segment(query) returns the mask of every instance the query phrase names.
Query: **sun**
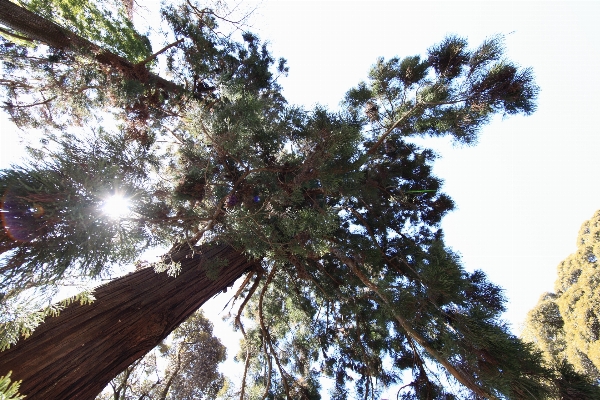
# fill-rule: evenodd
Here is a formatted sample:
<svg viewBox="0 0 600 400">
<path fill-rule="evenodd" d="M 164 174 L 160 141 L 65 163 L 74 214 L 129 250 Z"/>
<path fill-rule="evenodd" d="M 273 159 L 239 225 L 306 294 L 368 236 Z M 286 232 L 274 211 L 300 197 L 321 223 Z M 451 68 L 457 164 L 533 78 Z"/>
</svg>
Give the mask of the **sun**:
<svg viewBox="0 0 600 400">
<path fill-rule="evenodd" d="M 129 199 L 120 194 L 115 194 L 108 197 L 103 201 L 102 208 L 102 212 L 106 215 L 113 219 L 118 219 L 123 218 L 129 215 L 131 211 L 130 209 L 131 203 Z"/>
</svg>

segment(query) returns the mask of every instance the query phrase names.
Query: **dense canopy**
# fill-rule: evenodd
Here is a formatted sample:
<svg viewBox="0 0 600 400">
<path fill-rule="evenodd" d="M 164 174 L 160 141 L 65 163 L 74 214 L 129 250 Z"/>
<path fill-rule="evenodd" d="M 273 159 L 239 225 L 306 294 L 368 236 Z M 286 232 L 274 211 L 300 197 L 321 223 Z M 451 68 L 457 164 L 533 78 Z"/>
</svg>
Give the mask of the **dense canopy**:
<svg viewBox="0 0 600 400">
<path fill-rule="evenodd" d="M 380 388 L 401 383 L 403 398 L 553 398 L 569 385 L 560 372 L 544 366 L 532 346 L 513 336 L 500 318 L 505 304 L 501 289 L 488 281 L 482 271 L 465 272 L 458 256 L 445 247 L 439 222 L 454 205 L 430 170 L 436 154 L 411 142 L 413 137 L 448 136 L 470 145 L 493 115 L 532 114 L 538 90 L 531 69 L 521 68 L 503 56 L 502 37 L 492 37 L 473 48 L 460 36 L 448 36 L 421 55 L 376 60 L 366 81 L 349 90 L 339 110 L 305 109 L 286 103 L 276 79 L 289 71 L 284 59 L 276 60 L 256 35 L 246 32 L 237 40 L 220 32 L 218 24 L 226 24 L 217 11 L 189 2 L 162 10 L 172 42 L 151 55 L 147 40 L 126 24 L 109 24 L 126 33 L 115 44 L 75 23 L 67 27 L 85 38 L 59 43 L 36 36 L 29 46 L 2 39 L 0 51 L 4 108 L 18 126 L 42 134 L 42 146 L 33 150 L 30 164 L 0 171 L 4 229 L 0 232 L 2 307 L 11 307 L 28 288 L 55 286 L 82 275 L 93 277 L 107 275 L 112 264 L 134 262 L 144 249 L 159 244 L 174 248 L 156 268 L 177 275 L 178 264 L 170 262 L 173 254 L 188 251 L 191 259 L 199 245 L 229 245 L 255 263 L 233 298 L 240 304 L 233 324 L 245 334 L 240 358 L 246 366 L 239 398 L 320 398 L 320 375 L 335 379 L 331 398 L 376 397 Z M 132 214 L 122 219 L 106 219 L 99 211 L 107 195 L 119 192 L 132 199 Z M 8 16 L 0 18 L 12 31 L 6 36 L 27 38 L 28 32 Z M 216 279 L 229 265 L 216 257 L 205 271 Z M 101 14 L 110 21 L 124 19 L 122 14 Z M 64 15 L 58 24 L 79 19 L 79 15 Z M 25 5 L 50 18 L 37 3 Z M 164 70 L 159 69 L 158 57 L 164 57 Z"/>
</svg>

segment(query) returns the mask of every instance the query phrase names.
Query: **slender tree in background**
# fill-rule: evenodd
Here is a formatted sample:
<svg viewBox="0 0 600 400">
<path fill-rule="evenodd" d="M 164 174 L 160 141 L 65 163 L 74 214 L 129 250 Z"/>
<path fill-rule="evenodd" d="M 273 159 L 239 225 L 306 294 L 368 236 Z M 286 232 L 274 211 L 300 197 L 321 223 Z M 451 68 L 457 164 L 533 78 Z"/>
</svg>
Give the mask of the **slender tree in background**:
<svg viewBox="0 0 600 400">
<path fill-rule="evenodd" d="M 226 359 L 226 349 L 218 339 L 214 337 L 212 324 L 205 318 L 201 312 L 196 312 L 176 329 L 170 337 L 169 344 L 164 343 L 158 346 L 159 358 L 166 358 L 167 364 L 163 371 L 158 365 L 156 352 L 150 353 L 135 362 L 110 382 L 109 387 L 96 400 L 107 400 L 148 399 L 161 400 L 172 399 L 176 400 L 209 399 L 214 399 L 224 387 L 225 381 L 223 376 L 217 369 L 219 363 Z"/>
<path fill-rule="evenodd" d="M 558 265 L 558 275 L 555 285 L 555 292 L 543 294 L 538 303 L 528 314 L 523 337 L 532 342 L 542 351 L 547 362 L 551 364 L 559 364 L 565 360 L 572 364 L 577 371 L 596 381 L 600 378 L 600 310 L 598 306 L 600 301 L 598 261 L 600 260 L 600 211 L 597 211 L 591 219 L 583 223 L 577 238 L 577 250 Z"/>
<path fill-rule="evenodd" d="M 45 147 L 36 150 L 30 165 L 1 171 L 4 229 L 0 241 L 5 302 L 32 286 L 56 284 L 73 276 L 102 276 L 110 262 L 132 262 L 142 249 L 159 243 L 173 248 L 154 269 L 142 269 L 96 289 L 93 305 L 72 305 L 0 355 L 0 375 L 12 370 L 28 398 L 92 398 L 112 379 L 156 345 L 209 298 L 246 274 L 234 297 L 239 303 L 235 324 L 244 336 L 242 357 L 245 367 L 240 397 L 319 398 L 319 375 L 335 378 L 332 398 L 347 398 L 350 392 L 373 399 L 380 388 L 402 381 L 407 370 L 413 377 L 404 383 L 403 398 L 450 398 L 461 395 L 479 398 L 543 398 L 556 395 L 570 383 L 559 373 L 541 365 L 541 356 L 509 332 L 500 318 L 504 301 L 499 288 L 489 282 L 482 271 L 464 272 L 457 256 L 444 247 L 439 221 L 454 205 L 440 190 L 441 181 L 430 173 L 435 154 L 410 142 L 411 137 L 449 135 L 461 143 L 474 143 L 481 128 L 496 114 L 529 114 L 534 111 L 537 92 L 530 70 L 520 68 L 504 58 L 501 38 L 495 37 L 470 50 L 465 39 L 451 35 L 420 56 L 376 60 L 367 81 L 348 91 L 341 111 L 306 110 L 286 104 L 276 77 L 287 72 L 285 60 L 276 61 L 255 35 L 244 33 L 239 43 L 218 32 L 219 15 L 190 1 L 161 11 L 175 40 L 150 57 L 166 56 L 166 70 L 173 79 L 165 84 L 145 59 L 134 64 L 115 52 L 85 44 L 80 36 L 67 32 L 70 42 L 58 48 L 42 34 L 34 34 L 10 13 L 1 16 L 11 35 L 47 43 L 32 48 L 5 41 L 1 48 L 6 109 L 20 126 L 45 129 Z M 106 193 L 124 192 L 133 202 L 129 216 L 107 223 L 99 211 Z M 93 130 L 92 139 L 82 140 L 69 129 L 71 121 Z M 98 119 L 108 112 L 120 123 L 118 131 Z M 245 327 L 243 314 L 255 324 Z M 78 246 L 89 246 L 89 251 L 77 251 Z"/>
</svg>

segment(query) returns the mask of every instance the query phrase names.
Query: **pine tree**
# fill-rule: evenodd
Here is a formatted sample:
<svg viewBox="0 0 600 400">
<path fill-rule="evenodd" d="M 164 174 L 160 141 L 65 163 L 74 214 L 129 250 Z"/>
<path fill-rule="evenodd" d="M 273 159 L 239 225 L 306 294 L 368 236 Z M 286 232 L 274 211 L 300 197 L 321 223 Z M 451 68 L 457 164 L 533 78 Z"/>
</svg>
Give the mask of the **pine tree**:
<svg viewBox="0 0 600 400">
<path fill-rule="evenodd" d="M 576 371 L 583 374 L 596 381 L 600 378 L 600 313 L 598 307 L 600 297 L 598 282 L 598 261 L 600 257 L 600 211 L 597 211 L 591 219 L 583 223 L 577 238 L 577 250 L 560 263 L 557 269 L 558 275 L 555 284 L 555 292 L 543 294 L 538 303 L 528 314 L 526 325 L 523 335 L 526 339 L 534 343 L 542 351 L 547 362 L 557 364 L 566 360 L 574 366 Z"/>
<path fill-rule="evenodd" d="M 3 201 L 5 228 L 2 238 L 3 267 L 12 289 L 40 282 L 51 284 L 79 273 L 98 277 L 107 261 L 133 261 L 140 249 L 155 242 L 173 246 L 157 267 L 178 277 L 143 269 L 96 289 L 93 305 L 72 305 L 0 356 L 0 375 L 11 369 L 29 398 L 93 398 L 113 377 L 157 344 L 206 300 L 246 274 L 234 298 L 240 302 L 235 323 L 244 335 L 245 376 L 241 395 L 298 398 L 319 398 L 318 375 L 335 377 L 334 398 L 345 398 L 351 384 L 358 395 L 371 398 L 381 386 L 399 382 L 403 371 L 412 371 L 413 379 L 405 384 L 405 398 L 453 398 L 438 378 L 445 373 L 477 398 L 543 398 L 561 378 L 543 365 L 532 347 L 510 334 L 500 317 L 505 299 L 481 271 L 466 273 L 457 256 L 444 247 L 439 221 L 453 206 L 451 199 L 440 191 L 441 181 L 430 173 L 435 154 L 410 142 L 411 136 L 450 136 L 462 143 L 474 143 L 481 128 L 496 114 L 533 113 L 537 91 L 531 71 L 504 59 L 501 38 L 494 37 L 472 50 L 464 38 L 450 36 L 428 50 L 426 55 L 377 60 L 367 81 L 348 91 L 342 111 L 332 112 L 319 107 L 309 111 L 286 104 L 274 75 L 288 72 L 284 59 L 276 61 L 255 35 L 244 33 L 241 44 L 215 33 L 219 16 L 191 2 L 162 10 L 177 41 L 163 49 L 172 82 L 130 73 L 132 67 L 112 52 L 85 44 L 83 50 L 68 44 L 58 48 L 68 58 L 110 66 L 89 79 L 94 84 L 101 82 L 113 98 L 66 107 L 59 97 L 21 107 L 15 119 L 37 127 L 46 107 L 58 109 L 65 120 L 75 115 L 84 127 L 101 111 L 123 107 L 114 114 L 124 122 L 133 113 L 139 123 L 134 129 L 124 123 L 119 134 L 106 129 L 97 146 L 86 146 L 65 133 L 65 124 L 44 124 L 55 135 L 30 166 L 3 171 L 0 178 L 10 201 Z M 82 220 L 94 220 L 94 229 L 107 230 L 90 212 L 99 201 L 98 189 L 112 183 L 131 188 L 141 200 L 132 217 L 119 222 L 109 246 L 89 255 L 72 252 L 57 265 L 51 238 L 79 247 L 91 239 Z M 79 74 L 67 62 L 44 69 L 57 47 L 47 40 L 48 48 L 25 49 L 10 42 L 5 58 L 14 72 L 26 67 L 49 72 L 23 93 L 45 93 L 39 88 L 59 73 Z M 8 26 L 32 39 L 45 41 L 15 22 L 14 12 L 0 16 Z M 134 150 L 136 162 L 113 156 L 115 148 Z M 17 104 L 19 93 L 8 86 L 7 104 Z M 59 93 L 71 87 L 63 84 L 51 87 Z M 256 325 L 244 327 L 244 312 Z M 106 175 L 103 164 L 117 169 Z M 50 153 L 58 161 L 43 162 Z M 166 139 L 172 146 L 159 146 Z"/>
</svg>

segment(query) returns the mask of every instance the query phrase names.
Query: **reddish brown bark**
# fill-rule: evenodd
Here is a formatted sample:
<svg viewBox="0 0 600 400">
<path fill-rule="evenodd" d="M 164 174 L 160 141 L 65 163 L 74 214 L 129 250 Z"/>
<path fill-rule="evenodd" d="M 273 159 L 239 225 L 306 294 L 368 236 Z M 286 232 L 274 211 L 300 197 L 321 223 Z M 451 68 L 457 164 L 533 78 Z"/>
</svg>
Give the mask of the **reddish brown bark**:
<svg viewBox="0 0 600 400">
<path fill-rule="evenodd" d="M 176 278 L 170 277 L 165 273 L 157 273 L 151 268 L 142 269 L 97 288 L 94 293 L 96 300 L 90 305 L 73 304 L 56 317 L 47 319 L 29 338 L 20 341 L 13 347 L 0 354 L 0 377 L 12 369 L 11 379 L 22 380 L 20 393 L 26 395 L 28 400 L 43 399 L 92 399 L 118 374 L 134 361 L 148 352 L 205 302 L 228 287 L 255 264 L 245 256 L 225 244 L 199 249 L 195 256 L 189 247 L 185 247 L 171 257 L 182 264 L 182 270 Z M 220 270 L 216 279 L 210 279 L 205 273 L 207 262 L 212 263 L 216 258 L 228 262 Z"/>
</svg>

